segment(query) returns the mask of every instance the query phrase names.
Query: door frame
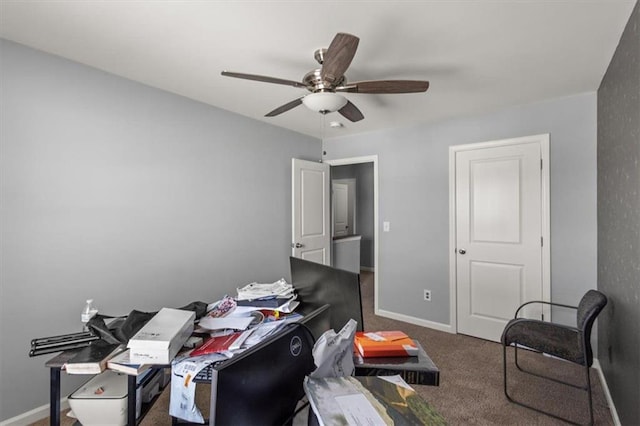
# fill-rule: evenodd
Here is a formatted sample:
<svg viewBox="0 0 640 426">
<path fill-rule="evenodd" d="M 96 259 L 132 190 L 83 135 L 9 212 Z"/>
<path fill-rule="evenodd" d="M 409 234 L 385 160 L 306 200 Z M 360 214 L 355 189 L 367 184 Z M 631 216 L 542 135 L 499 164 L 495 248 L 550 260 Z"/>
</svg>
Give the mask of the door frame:
<svg viewBox="0 0 640 426">
<path fill-rule="evenodd" d="M 378 297 L 380 269 L 379 256 L 379 213 L 378 168 L 378 155 L 368 155 L 370 156 L 365 156 L 326 160 L 323 161 L 331 166 L 339 166 L 366 163 L 373 163 L 374 206 L 374 290 L 374 313 L 378 314 L 379 308 L 378 303 L 379 297 Z"/>
<path fill-rule="evenodd" d="M 550 212 L 549 163 L 549 134 L 539 134 L 530 136 L 451 146 L 449 148 L 449 234 L 450 238 L 449 245 L 449 272 L 450 316 L 451 332 L 458 334 L 457 319 L 457 266 L 456 243 L 457 239 L 456 230 L 456 161 L 456 153 L 462 151 L 507 146 L 535 142 L 540 144 L 542 161 L 541 168 L 541 174 L 542 242 L 542 300 L 551 301 L 550 250 Z M 543 311 L 546 319 L 551 320 L 551 310 L 546 306 Z"/>
</svg>

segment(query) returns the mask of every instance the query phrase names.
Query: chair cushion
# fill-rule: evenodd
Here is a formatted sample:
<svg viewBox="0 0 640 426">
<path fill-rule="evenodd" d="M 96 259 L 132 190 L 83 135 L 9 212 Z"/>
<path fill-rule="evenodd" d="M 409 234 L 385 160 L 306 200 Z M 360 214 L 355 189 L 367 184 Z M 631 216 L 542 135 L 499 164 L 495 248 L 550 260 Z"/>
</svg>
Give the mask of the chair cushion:
<svg viewBox="0 0 640 426">
<path fill-rule="evenodd" d="M 580 336 L 578 331 L 569 329 L 552 323 L 522 318 L 510 320 L 503 331 L 502 340 L 503 345 L 519 344 L 578 364 L 584 365 L 585 361 Z"/>
</svg>

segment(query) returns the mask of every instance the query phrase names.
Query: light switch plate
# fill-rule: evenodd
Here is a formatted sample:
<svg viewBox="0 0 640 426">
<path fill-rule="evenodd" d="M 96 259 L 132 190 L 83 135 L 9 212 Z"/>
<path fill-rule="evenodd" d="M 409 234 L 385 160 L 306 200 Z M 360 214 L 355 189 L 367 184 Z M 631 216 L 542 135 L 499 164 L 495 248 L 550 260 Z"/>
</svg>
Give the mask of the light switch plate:
<svg viewBox="0 0 640 426">
<path fill-rule="evenodd" d="M 390 222 L 386 221 L 384 222 L 383 223 L 383 232 L 389 232 L 390 230 Z"/>
</svg>

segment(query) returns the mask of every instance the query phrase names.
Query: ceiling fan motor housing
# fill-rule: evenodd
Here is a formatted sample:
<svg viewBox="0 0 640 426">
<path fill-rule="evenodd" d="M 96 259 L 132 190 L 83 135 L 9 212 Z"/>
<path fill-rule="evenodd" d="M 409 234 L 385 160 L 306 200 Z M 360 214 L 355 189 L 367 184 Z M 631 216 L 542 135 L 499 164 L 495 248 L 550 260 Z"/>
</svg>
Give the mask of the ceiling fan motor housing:
<svg viewBox="0 0 640 426">
<path fill-rule="evenodd" d="M 319 92 L 334 92 L 334 88 L 345 84 L 346 82 L 346 77 L 342 76 L 337 82 L 333 84 L 329 84 L 324 81 L 321 76 L 321 69 L 316 69 L 306 74 L 303 79 L 303 83 L 306 85 L 308 90 L 314 93 Z"/>
</svg>

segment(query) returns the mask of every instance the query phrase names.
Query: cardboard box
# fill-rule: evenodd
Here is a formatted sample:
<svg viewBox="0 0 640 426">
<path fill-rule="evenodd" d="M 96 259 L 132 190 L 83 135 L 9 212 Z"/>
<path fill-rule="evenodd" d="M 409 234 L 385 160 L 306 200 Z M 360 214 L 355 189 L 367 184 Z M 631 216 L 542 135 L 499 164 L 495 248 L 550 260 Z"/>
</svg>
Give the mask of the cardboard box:
<svg viewBox="0 0 640 426">
<path fill-rule="evenodd" d="M 96 375 L 68 397 L 70 407 L 80 423 L 84 426 L 97 425 L 127 425 L 127 374 L 107 370 L 100 374 Z M 136 418 L 140 417 L 141 405 L 141 386 L 138 385 L 136 395 Z"/>
<path fill-rule="evenodd" d="M 130 359 L 133 364 L 169 364 L 193 332 L 195 316 L 195 312 L 169 308 L 162 308 L 151 320 L 130 339 L 127 346 L 130 350 Z"/>
</svg>

